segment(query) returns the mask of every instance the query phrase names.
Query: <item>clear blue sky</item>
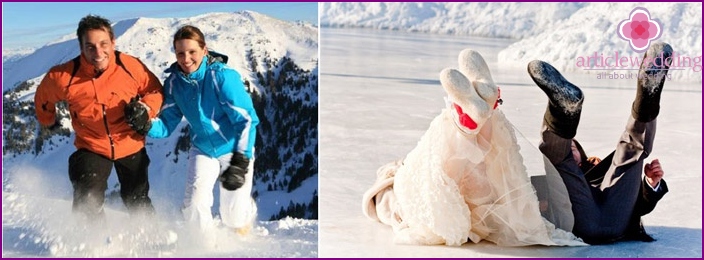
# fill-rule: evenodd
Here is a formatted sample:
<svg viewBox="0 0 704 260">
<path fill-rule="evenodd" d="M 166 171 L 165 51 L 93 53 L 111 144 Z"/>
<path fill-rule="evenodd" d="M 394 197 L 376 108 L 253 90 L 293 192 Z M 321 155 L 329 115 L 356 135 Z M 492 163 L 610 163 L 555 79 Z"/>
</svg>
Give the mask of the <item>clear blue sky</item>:
<svg viewBox="0 0 704 260">
<path fill-rule="evenodd" d="M 318 24 L 318 2 L 308 3 L 228 3 L 222 2 L 200 3 L 133 3 L 111 3 L 107 2 L 99 3 L 70 3 L 2 3 L 2 48 L 40 47 L 48 42 L 68 34 L 74 33 L 80 19 L 89 13 L 102 16 L 114 23 L 121 20 L 139 17 L 160 18 L 172 17 L 177 18 L 188 17 L 211 12 L 233 12 L 245 10 L 253 11 L 283 20 L 290 21 L 300 20 Z"/>
</svg>

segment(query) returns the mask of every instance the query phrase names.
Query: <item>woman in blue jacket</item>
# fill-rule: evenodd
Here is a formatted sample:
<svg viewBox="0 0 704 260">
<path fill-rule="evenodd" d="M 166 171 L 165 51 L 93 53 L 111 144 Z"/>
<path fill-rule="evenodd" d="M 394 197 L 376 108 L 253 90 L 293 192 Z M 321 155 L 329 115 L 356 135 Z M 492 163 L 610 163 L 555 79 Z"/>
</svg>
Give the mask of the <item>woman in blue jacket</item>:
<svg viewBox="0 0 704 260">
<path fill-rule="evenodd" d="M 126 112 L 133 121 L 133 128 L 153 138 L 165 138 L 172 134 L 184 116 L 190 125 L 190 138 L 192 146 L 189 153 L 188 177 L 184 199 L 183 212 L 185 219 L 190 222 L 195 222 L 204 230 L 214 226 L 211 210 L 213 203 L 213 186 L 219 179 L 222 185 L 220 189 L 220 212 L 223 225 L 237 229 L 240 234 L 246 234 L 251 230 L 257 209 L 251 197 L 253 166 L 253 152 L 258 120 L 251 98 L 245 90 L 241 77 L 235 70 L 225 65 L 228 57 L 207 50 L 203 34 L 198 28 L 191 26 L 184 26 L 175 33 L 173 42 L 177 60 L 167 71 L 171 73 L 164 83 L 164 103 L 158 117 L 151 121 L 143 118 L 144 108 L 131 103 Z"/>
</svg>

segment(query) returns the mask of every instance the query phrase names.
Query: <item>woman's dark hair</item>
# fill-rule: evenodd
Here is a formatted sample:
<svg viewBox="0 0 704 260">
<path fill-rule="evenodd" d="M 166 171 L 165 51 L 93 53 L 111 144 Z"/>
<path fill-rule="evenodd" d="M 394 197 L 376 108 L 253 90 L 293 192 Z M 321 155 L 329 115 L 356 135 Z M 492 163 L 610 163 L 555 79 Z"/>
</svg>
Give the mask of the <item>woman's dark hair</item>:
<svg viewBox="0 0 704 260">
<path fill-rule="evenodd" d="M 203 33 L 196 27 L 188 25 L 186 25 L 177 30 L 177 31 L 174 36 L 173 43 L 175 49 L 175 43 L 179 40 L 188 39 L 193 40 L 197 42 L 201 48 L 204 48 L 206 44 L 205 42 Z"/>
<path fill-rule="evenodd" d="M 109 33 L 111 40 L 114 40 L 114 34 L 109 20 L 100 16 L 94 15 L 87 15 L 80 20 L 78 27 L 76 32 L 80 46 L 82 47 L 82 37 L 90 30 L 103 30 Z"/>
</svg>

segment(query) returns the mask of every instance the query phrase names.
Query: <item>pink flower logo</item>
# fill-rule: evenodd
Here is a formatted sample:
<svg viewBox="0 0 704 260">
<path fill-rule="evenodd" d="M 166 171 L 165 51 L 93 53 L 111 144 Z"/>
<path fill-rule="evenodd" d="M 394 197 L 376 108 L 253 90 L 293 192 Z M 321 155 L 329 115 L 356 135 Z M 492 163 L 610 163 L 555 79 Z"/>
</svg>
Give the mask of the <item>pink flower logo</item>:
<svg viewBox="0 0 704 260">
<path fill-rule="evenodd" d="M 626 19 L 620 22 L 618 26 L 618 33 L 621 38 L 629 41 L 631 48 L 638 53 L 642 53 L 649 48 L 651 41 L 658 39 L 662 33 L 660 22 L 656 19 L 651 19 L 649 11 L 642 7 L 636 7 L 630 14 L 629 19 Z"/>
</svg>

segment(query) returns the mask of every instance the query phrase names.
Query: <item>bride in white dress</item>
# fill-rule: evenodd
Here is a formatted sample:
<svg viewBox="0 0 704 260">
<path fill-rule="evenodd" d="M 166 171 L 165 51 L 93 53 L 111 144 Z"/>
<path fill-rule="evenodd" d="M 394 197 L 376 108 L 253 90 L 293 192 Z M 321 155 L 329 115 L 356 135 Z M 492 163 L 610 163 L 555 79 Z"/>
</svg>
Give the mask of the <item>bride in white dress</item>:
<svg viewBox="0 0 704 260">
<path fill-rule="evenodd" d="M 485 61 L 477 51 L 465 50 L 459 54 L 459 69 L 445 69 L 440 74 L 440 81 L 448 96 L 446 100 L 448 105 L 433 121 L 414 149 L 403 159 L 383 166 L 378 170 L 376 183 L 363 196 L 363 212 L 368 217 L 393 227 L 396 243 L 433 245 L 440 244 L 458 246 L 470 240 L 476 243 L 487 240 L 503 246 L 544 245 L 586 245 L 569 232 L 574 224 L 567 192 L 557 172 L 548 164 L 542 177 L 534 180 L 542 180 L 544 185 L 535 185 L 546 189 L 540 201 L 527 173 L 513 127 L 498 107 L 500 93 L 491 76 Z"/>
</svg>

